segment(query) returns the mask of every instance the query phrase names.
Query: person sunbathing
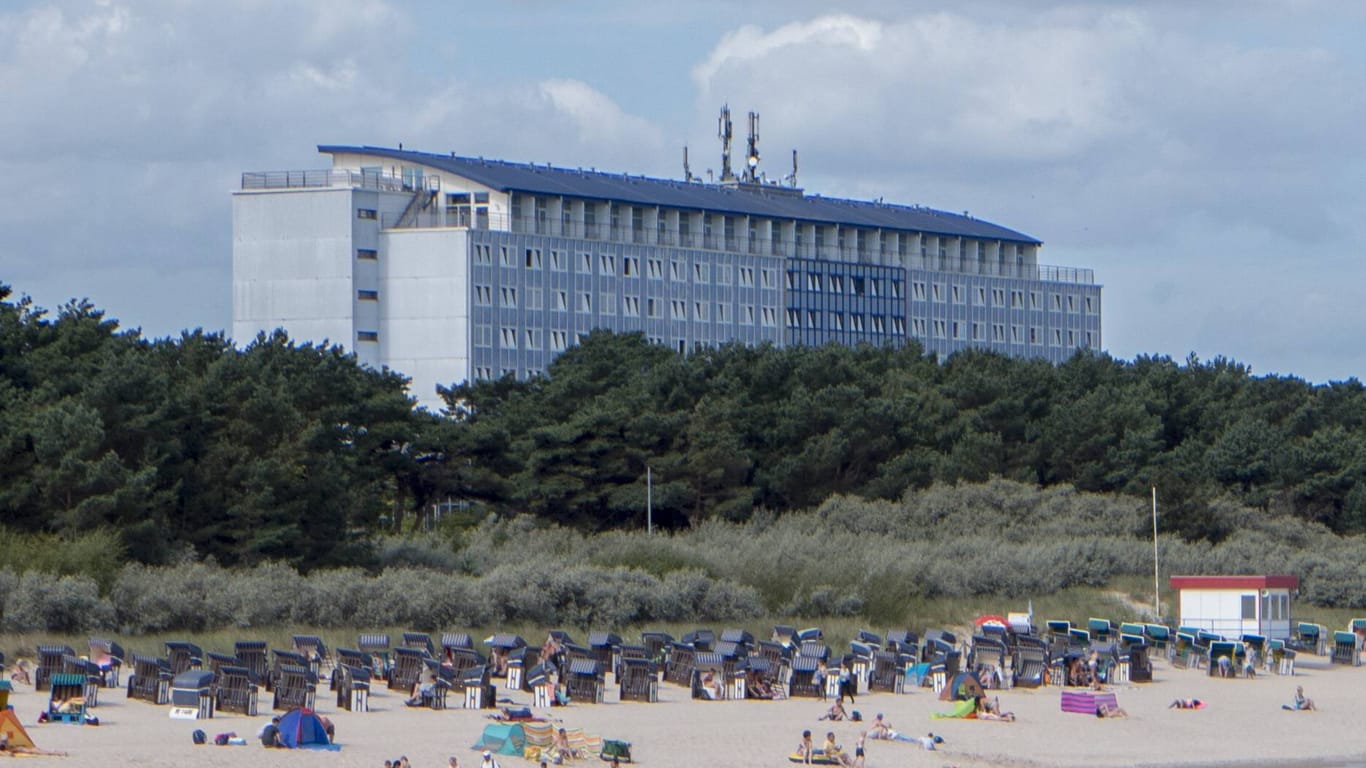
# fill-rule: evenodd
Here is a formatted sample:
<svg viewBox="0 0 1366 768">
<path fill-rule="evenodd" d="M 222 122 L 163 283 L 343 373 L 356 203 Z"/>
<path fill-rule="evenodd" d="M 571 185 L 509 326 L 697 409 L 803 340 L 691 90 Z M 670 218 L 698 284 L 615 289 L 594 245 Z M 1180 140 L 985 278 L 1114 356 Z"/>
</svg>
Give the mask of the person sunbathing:
<svg viewBox="0 0 1366 768">
<path fill-rule="evenodd" d="M 824 715 L 820 716 L 817 720 L 822 720 L 839 721 L 848 719 L 849 715 L 843 706 L 842 701 L 837 700 L 827 711 Z"/>
<path fill-rule="evenodd" d="M 723 698 L 723 689 L 722 685 L 716 676 L 713 670 L 707 670 L 702 677 L 701 683 L 704 693 L 709 699 L 715 700 L 719 700 Z"/>
<path fill-rule="evenodd" d="M 1127 711 L 1117 705 L 1113 705 L 1108 703 L 1102 703 L 1097 706 L 1096 715 L 1099 718 L 1127 718 Z"/>
<path fill-rule="evenodd" d="M 1205 702 L 1197 698 L 1181 698 L 1173 701 L 1168 708 L 1189 709 L 1199 709 L 1205 707 Z"/>
<path fill-rule="evenodd" d="M 987 720 L 1012 722 L 1016 719 L 1014 713 L 1001 711 L 998 697 L 993 701 L 984 696 L 977 697 L 976 714 L 976 718 L 980 720 Z"/>
</svg>

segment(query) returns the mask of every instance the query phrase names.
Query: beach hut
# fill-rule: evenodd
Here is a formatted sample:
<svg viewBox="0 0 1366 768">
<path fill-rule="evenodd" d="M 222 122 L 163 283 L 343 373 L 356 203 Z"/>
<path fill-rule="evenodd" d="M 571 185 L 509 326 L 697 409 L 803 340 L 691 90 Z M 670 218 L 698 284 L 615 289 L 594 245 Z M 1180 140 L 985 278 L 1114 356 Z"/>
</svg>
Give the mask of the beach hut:
<svg viewBox="0 0 1366 768">
<path fill-rule="evenodd" d="M 81 724 L 85 721 L 86 705 L 84 695 L 87 678 L 82 674 L 55 673 L 48 678 L 50 693 L 47 713 L 50 721 Z"/>
<path fill-rule="evenodd" d="M 1227 637 L 1240 637 L 1244 634 L 1253 634 L 1276 639 L 1289 639 L 1292 634 L 1292 596 L 1298 589 L 1298 577 L 1293 575 L 1236 575 L 1232 576 L 1172 576 L 1169 584 L 1179 592 L 1180 625 Z"/>
</svg>

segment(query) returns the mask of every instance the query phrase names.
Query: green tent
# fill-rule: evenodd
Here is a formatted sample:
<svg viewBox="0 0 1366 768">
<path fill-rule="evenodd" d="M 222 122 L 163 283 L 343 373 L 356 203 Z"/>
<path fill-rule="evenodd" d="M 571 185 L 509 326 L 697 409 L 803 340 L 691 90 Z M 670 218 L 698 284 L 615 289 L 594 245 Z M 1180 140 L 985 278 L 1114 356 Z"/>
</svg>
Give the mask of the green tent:
<svg viewBox="0 0 1366 768">
<path fill-rule="evenodd" d="M 486 725 L 480 739 L 472 748 L 478 750 L 486 750 L 496 754 L 522 757 L 526 743 L 525 732 L 520 724 L 495 723 Z"/>
</svg>

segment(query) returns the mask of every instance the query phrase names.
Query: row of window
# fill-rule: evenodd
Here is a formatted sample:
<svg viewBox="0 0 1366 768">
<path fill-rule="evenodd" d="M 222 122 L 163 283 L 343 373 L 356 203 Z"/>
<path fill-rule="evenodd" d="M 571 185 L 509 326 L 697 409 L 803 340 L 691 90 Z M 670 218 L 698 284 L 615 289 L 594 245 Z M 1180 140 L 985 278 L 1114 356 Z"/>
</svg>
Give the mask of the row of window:
<svg viewBox="0 0 1366 768">
<path fill-rule="evenodd" d="M 1035 291 L 1011 290 L 978 286 L 973 293 L 975 306 L 1008 307 L 1014 309 L 1040 309 L 1042 293 Z M 913 300 L 944 302 L 966 305 L 969 292 L 965 286 L 956 284 L 946 286 L 942 283 L 928 283 L 916 281 L 911 283 Z M 1079 297 L 1075 294 L 1049 293 L 1052 311 L 1078 312 L 1079 299 L 1086 314 L 1096 314 L 1094 297 L 1089 295 Z"/>
<path fill-rule="evenodd" d="M 805 290 L 813 292 L 824 292 L 827 288 L 830 294 L 840 295 L 865 296 L 875 298 L 887 295 L 894 299 L 902 299 L 902 284 L 900 280 L 885 280 L 879 277 L 832 275 L 826 275 L 819 273 L 803 273 L 795 271 L 788 271 L 786 281 L 786 288 L 790 291 L 800 291 L 803 284 L 802 275 L 805 274 Z"/>
<path fill-rule="evenodd" d="M 884 335 L 887 331 L 889 318 L 879 315 L 866 315 L 859 313 L 851 313 L 847 314 L 835 312 L 825 313 L 814 310 L 808 310 L 788 309 L 786 318 L 788 328 L 798 328 L 821 329 L 824 318 L 824 329 L 839 332 L 848 331 L 856 333 L 870 332 Z M 891 333 L 903 337 L 906 332 L 906 322 L 904 317 L 892 316 L 890 320 Z"/>
<path fill-rule="evenodd" d="M 689 265 L 686 261 L 599 254 L 580 252 L 576 256 L 575 273 L 605 276 L 638 277 L 643 275 L 649 279 L 664 280 L 666 275 L 673 281 L 706 284 L 714 280 L 717 285 L 737 284 L 741 287 L 754 287 L 757 273 L 760 287 L 769 289 L 776 288 L 776 269 L 722 264 L 714 265 L 697 261 Z M 545 267 L 541 248 L 525 248 L 519 257 L 510 246 L 498 246 L 498 264 L 503 267 L 539 270 Z M 554 271 L 568 271 L 571 258 L 570 252 L 550 248 L 548 252 L 550 269 Z M 477 243 L 474 247 L 475 263 L 489 265 L 494 263 L 493 245 Z"/>
<path fill-rule="evenodd" d="M 647 297 L 644 302 L 645 317 L 662 318 L 667 303 L 669 318 L 675 320 L 695 320 L 706 321 L 710 319 L 712 303 L 703 301 L 669 300 Z M 573 295 L 575 310 L 581 313 L 597 312 L 602 315 L 615 315 L 618 311 L 618 296 L 613 292 L 598 293 L 596 305 L 593 292 L 578 292 Z M 621 314 L 630 317 L 642 317 L 641 296 L 628 295 L 621 298 Z M 518 288 L 506 286 L 499 289 L 499 306 L 506 308 L 521 308 Z M 554 290 L 550 292 L 552 311 L 569 312 L 571 296 L 568 290 Z M 525 291 L 526 302 L 525 309 L 540 310 L 544 308 L 544 294 L 541 288 L 530 288 Z M 492 306 L 494 295 L 492 286 L 480 285 L 474 287 L 474 298 L 476 306 Z M 718 301 L 714 304 L 716 321 L 729 323 L 733 321 L 732 304 Z M 754 322 L 754 305 L 739 305 L 739 322 L 750 324 Z M 776 316 L 776 307 L 763 307 L 763 316 L 770 312 Z"/>
</svg>

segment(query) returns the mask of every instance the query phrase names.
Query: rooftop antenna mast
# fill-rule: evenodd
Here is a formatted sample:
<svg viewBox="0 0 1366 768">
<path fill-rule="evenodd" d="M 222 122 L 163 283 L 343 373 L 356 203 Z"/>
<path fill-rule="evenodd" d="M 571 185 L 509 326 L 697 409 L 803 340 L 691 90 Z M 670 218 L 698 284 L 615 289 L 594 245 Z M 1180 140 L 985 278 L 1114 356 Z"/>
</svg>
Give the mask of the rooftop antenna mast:
<svg viewBox="0 0 1366 768">
<path fill-rule="evenodd" d="M 688 155 L 688 148 L 685 144 L 683 148 L 683 168 L 685 172 L 685 181 L 691 183 L 693 179 L 690 169 Z"/>
<path fill-rule="evenodd" d="M 790 178 L 790 183 L 791 187 L 796 188 L 797 184 L 798 158 L 798 153 L 796 149 L 792 149 L 792 170 Z"/>
<path fill-rule="evenodd" d="M 757 169 L 760 157 L 757 147 L 759 139 L 759 113 L 751 111 L 748 115 L 749 126 L 747 156 L 746 155 L 747 169 L 745 173 L 745 181 L 752 183 L 757 183 L 758 179 Z"/>
<path fill-rule="evenodd" d="M 722 160 L 720 182 L 725 182 L 734 180 L 730 162 L 731 142 L 733 135 L 729 109 L 728 104 L 722 107 L 718 121 L 718 135 L 722 143 Z"/>
</svg>

